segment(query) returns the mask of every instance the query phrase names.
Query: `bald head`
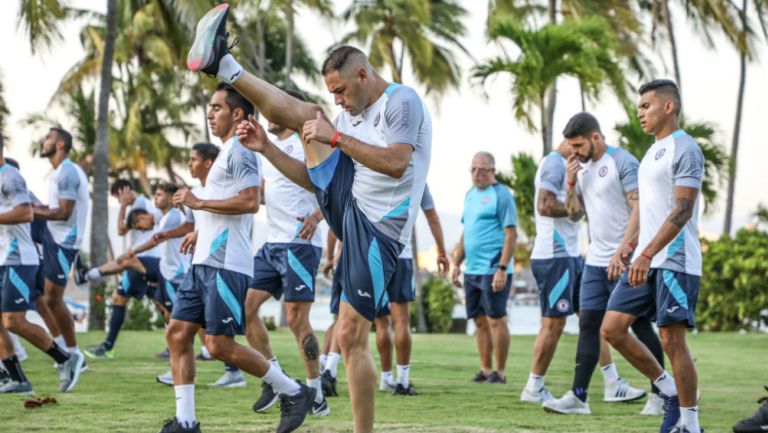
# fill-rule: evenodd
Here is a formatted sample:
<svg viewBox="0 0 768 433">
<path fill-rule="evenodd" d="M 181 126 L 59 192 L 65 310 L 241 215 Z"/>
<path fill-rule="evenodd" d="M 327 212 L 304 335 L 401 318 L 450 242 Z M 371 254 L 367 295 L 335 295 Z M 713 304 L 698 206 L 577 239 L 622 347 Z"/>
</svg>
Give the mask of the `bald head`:
<svg viewBox="0 0 768 433">
<path fill-rule="evenodd" d="M 322 70 L 322 75 L 327 75 L 334 71 L 338 71 L 341 76 L 348 77 L 363 68 L 369 76 L 372 72 L 372 67 L 366 54 L 357 48 L 350 46 L 342 46 L 335 49 L 331 52 L 323 63 Z"/>
<path fill-rule="evenodd" d="M 486 163 L 489 168 L 495 168 L 495 160 L 494 156 L 490 153 L 485 151 L 481 151 L 476 153 L 473 157 L 473 161 L 481 162 L 481 161 Z"/>
</svg>

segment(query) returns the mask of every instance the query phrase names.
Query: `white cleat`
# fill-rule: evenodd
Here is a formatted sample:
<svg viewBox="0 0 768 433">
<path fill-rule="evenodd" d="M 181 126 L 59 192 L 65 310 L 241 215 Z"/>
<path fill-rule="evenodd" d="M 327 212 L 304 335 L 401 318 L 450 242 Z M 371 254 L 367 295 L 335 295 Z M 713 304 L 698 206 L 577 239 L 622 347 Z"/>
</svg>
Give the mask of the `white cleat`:
<svg viewBox="0 0 768 433">
<path fill-rule="evenodd" d="M 572 391 L 568 391 L 562 398 L 547 401 L 543 403 L 543 409 L 547 412 L 561 414 L 573 414 L 590 415 L 591 411 L 587 402 L 582 402 Z"/>
<path fill-rule="evenodd" d="M 646 416 L 663 416 L 664 412 L 663 406 L 664 402 L 663 398 L 658 395 L 654 393 L 650 393 L 645 405 L 640 414 Z"/>
<path fill-rule="evenodd" d="M 396 385 L 394 382 L 390 382 L 380 381 L 379 387 L 379 391 L 386 392 L 392 392 L 396 389 Z"/>
<path fill-rule="evenodd" d="M 156 376 L 156 381 L 161 384 L 170 386 L 174 386 L 174 385 L 172 373 L 170 370 L 162 375 Z"/>
<path fill-rule="evenodd" d="M 533 403 L 539 403 L 539 404 L 554 400 L 555 400 L 554 396 L 543 386 L 539 391 L 535 392 L 530 392 L 525 387 L 521 393 L 520 400 Z"/>
<path fill-rule="evenodd" d="M 215 383 L 209 384 L 210 387 L 223 388 L 236 388 L 245 387 L 247 383 L 244 376 L 240 370 L 233 372 L 226 371 Z"/>
<path fill-rule="evenodd" d="M 626 380 L 620 378 L 620 379 L 612 384 L 605 386 L 604 393 L 604 402 L 623 402 L 625 403 L 639 400 L 645 397 L 647 393 L 643 390 L 631 387 Z"/>
</svg>

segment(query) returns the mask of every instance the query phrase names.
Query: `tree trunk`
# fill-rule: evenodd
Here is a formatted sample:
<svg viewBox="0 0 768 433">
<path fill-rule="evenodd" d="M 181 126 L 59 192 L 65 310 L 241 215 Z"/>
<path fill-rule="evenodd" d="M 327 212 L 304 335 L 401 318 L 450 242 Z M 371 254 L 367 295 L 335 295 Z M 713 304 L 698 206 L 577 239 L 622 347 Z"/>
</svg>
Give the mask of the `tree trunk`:
<svg viewBox="0 0 768 433">
<path fill-rule="evenodd" d="M 210 132 L 208 123 L 207 114 L 207 103 L 205 94 L 201 94 L 201 107 L 203 112 L 204 118 L 204 130 L 207 144 L 211 142 Z"/>
<path fill-rule="evenodd" d="M 542 158 L 548 154 L 551 150 L 551 146 L 548 146 L 547 136 L 548 122 L 548 105 L 545 100 L 545 96 L 543 94 L 539 97 L 540 101 L 540 121 L 541 125 L 542 145 Z"/>
<path fill-rule="evenodd" d="M 544 135 L 544 155 L 548 154 L 553 149 L 553 134 L 552 127 L 554 123 L 554 118 L 556 102 L 557 85 L 556 80 L 548 90 L 546 98 L 547 98 L 545 112 L 546 121 L 542 126 L 542 131 Z"/>
<path fill-rule="evenodd" d="M 669 0 L 662 0 L 662 5 L 665 23 L 667 30 L 670 45 L 675 77 L 676 83 L 682 95 L 681 77 L 681 73 L 679 64 L 679 60 L 676 41 L 671 14 L 669 7 Z"/>
<path fill-rule="evenodd" d="M 741 52 L 740 57 L 740 77 L 735 120 L 729 166 L 729 171 L 727 201 L 725 213 L 725 218 L 723 232 L 724 235 L 731 235 L 734 200 L 737 162 L 742 114 L 746 80 L 746 64 L 747 60 L 745 52 Z M 748 0 L 743 0 L 743 7 L 741 12 L 742 26 L 742 33 L 741 37 L 743 38 L 747 27 L 747 14 Z"/>
<path fill-rule="evenodd" d="M 581 106 L 582 112 L 586 112 L 586 105 L 585 94 L 583 84 L 583 83 L 580 79 L 579 84 L 581 102 Z"/>
<path fill-rule="evenodd" d="M 94 166 L 92 208 L 91 247 L 90 261 L 92 266 L 97 266 L 106 262 L 109 243 L 107 224 L 108 218 L 108 117 L 109 101 L 112 84 L 112 67 L 116 34 L 116 16 L 117 0 L 107 0 L 107 24 L 103 58 L 101 68 L 101 80 L 99 93 L 98 106 L 96 140 L 94 151 Z M 90 303 L 89 330 L 105 330 L 105 283 L 92 283 L 90 285 Z"/>
<path fill-rule="evenodd" d="M 292 1 L 288 1 L 286 7 L 285 14 L 286 12 L 286 40 L 285 63 L 285 85 L 288 90 L 293 90 L 294 86 L 291 78 L 293 57 L 294 29 L 294 11 Z"/>
</svg>

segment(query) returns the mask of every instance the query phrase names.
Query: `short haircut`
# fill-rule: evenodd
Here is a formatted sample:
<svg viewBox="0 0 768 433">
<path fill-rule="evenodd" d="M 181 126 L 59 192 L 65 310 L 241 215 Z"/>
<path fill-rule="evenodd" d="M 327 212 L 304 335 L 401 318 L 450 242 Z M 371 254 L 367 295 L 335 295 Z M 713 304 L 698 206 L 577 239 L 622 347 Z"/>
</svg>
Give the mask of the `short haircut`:
<svg viewBox="0 0 768 433">
<path fill-rule="evenodd" d="M 56 132 L 58 140 L 64 141 L 65 147 L 65 151 L 68 152 L 72 149 L 72 145 L 73 141 L 72 136 L 69 132 L 59 127 L 51 127 L 50 130 Z"/>
<path fill-rule="evenodd" d="M 238 108 L 242 109 L 244 113 L 244 118 L 246 118 L 250 115 L 254 115 L 255 110 L 253 104 L 247 99 L 239 93 L 237 91 L 233 86 L 227 83 L 221 82 L 216 85 L 216 91 L 225 91 L 227 94 L 225 100 L 231 111 L 233 111 Z"/>
<path fill-rule="evenodd" d="M 336 48 L 331 51 L 323 63 L 321 71 L 324 76 L 334 71 L 341 71 L 345 66 L 350 58 L 359 55 L 365 56 L 365 53 L 359 49 L 354 47 L 345 45 Z"/>
<path fill-rule="evenodd" d="M 5 157 L 7 158 L 4 158 L 6 163 L 10 165 L 18 170 L 20 170 L 20 166 L 18 162 L 14 159 L 9 157 Z M 1 150 L 1 145 L 0 148 Z"/>
<path fill-rule="evenodd" d="M 173 195 L 175 192 L 179 190 L 179 186 L 171 182 L 161 182 L 157 187 L 157 189 L 164 191 L 165 193 Z"/>
<path fill-rule="evenodd" d="M 642 85 L 638 91 L 641 96 L 646 93 L 652 91 L 660 95 L 663 95 L 672 99 L 675 105 L 675 114 L 679 115 L 681 111 L 681 99 L 679 89 L 677 85 L 674 81 L 667 79 L 656 79 L 658 80 L 653 80 Z"/>
<path fill-rule="evenodd" d="M 570 139 L 578 137 L 588 137 L 595 132 L 602 134 L 598 120 L 591 114 L 586 112 L 581 112 L 571 117 L 563 130 L 563 136 Z"/>
<path fill-rule="evenodd" d="M 198 153 L 199 156 L 205 160 L 213 161 L 217 158 L 219 151 L 219 147 L 211 143 L 201 142 L 202 143 L 197 143 L 192 146 L 192 150 Z"/>
<path fill-rule="evenodd" d="M 114 196 L 118 194 L 120 190 L 126 187 L 131 188 L 132 188 L 132 186 L 131 182 L 125 179 L 116 179 L 113 183 L 110 188 L 110 194 Z"/>
<path fill-rule="evenodd" d="M 484 151 L 480 151 L 475 154 L 473 158 L 479 156 L 483 156 L 489 163 L 492 168 L 495 168 L 495 158 L 490 152 Z"/>
<path fill-rule="evenodd" d="M 138 219 L 140 216 L 150 214 L 147 210 L 139 208 L 140 209 L 134 209 L 130 211 L 127 217 L 128 228 L 131 229 L 135 228 L 138 224 Z"/>
</svg>

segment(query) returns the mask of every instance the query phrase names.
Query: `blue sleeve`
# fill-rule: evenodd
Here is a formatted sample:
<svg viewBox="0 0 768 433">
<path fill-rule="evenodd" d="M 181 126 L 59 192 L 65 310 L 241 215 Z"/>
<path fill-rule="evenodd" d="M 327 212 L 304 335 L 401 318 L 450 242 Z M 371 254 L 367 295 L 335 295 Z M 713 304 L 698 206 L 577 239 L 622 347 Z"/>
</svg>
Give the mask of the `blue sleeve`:
<svg viewBox="0 0 768 433">
<path fill-rule="evenodd" d="M 395 143 L 405 143 L 410 145 L 415 148 L 419 145 L 418 140 L 418 135 L 424 116 L 422 102 L 414 90 L 405 86 L 399 86 L 392 92 L 387 103 L 384 114 L 387 130 L 386 142 L 388 146 Z"/>
<path fill-rule="evenodd" d="M 58 196 L 61 199 L 76 200 L 78 197 L 78 189 L 80 185 L 80 178 L 75 168 L 71 164 L 73 163 L 68 163 L 62 166 L 57 180 Z"/>
<path fill-rule="evenodd" d="M 672 165 L 674 181 L 675 186 L 680 186 L 701 189 L 704 172 L 704 160 L 703 155 L 697 143 L 689 136 L 685 136 L 681 139 L 678 139 L 675 144 L 675 156 Z"/>
<path fill-rule="evenodd" d="M 426 211 L 435 209 L 435 207 L 433 199 L 427 184 L 425 186 L 420 206 L 422 211 Z"/>
<path fill-rule="evenodd" d="M 467 210 L 467 199 L 469 196 L 469 195 L 473 190 L 474 189 L 470 189 L 466 194 L 465 192 L 465 197 L 463 209 L 461 218 L 461 222 L 463 225 L 465 221 L 464 220 L 465 214 Z"/>
<path fill-rule="evenodd" d="M 562 189 L 565 177 L 565 166 L 560 156 L 549 154 L 542 162 L 540 176 L 540 183 L 539 187 L 550 191 L 556 194 Z"/>
<path fill-rule="evenodd" d="M 622 186 L 625 193 L 627 193 L 638 188 L 638 173 L 639 163 L 637 159 L 628 152 L 622 149 L 619 149 L 612 154 Z"/>
<path fill-rule="evenodd" d="M 23 204 L 30 204 L 30 197 L 25 180 L 23 178 L 16 170 L 11 168 L 6 170 L 3 174 L 4 178 L 2 184 L 3 193 L 6 195 L 12 207 L 16 207 Z"/>
<path fill-rule="evenodd" d="M 233 146 L 228 156 L 228 167 L 232 174 L 238 192 L 251 187 L 259 187 L 261 179 L 260 163 L 256 154 L 241 146 Z"/>
<path fill-rule="evenodd" d="M 497 217 L 503 227 L 517 227 L 517 214 L 515 200 L 507 188 L 499 184 L 494 185 L 497 197 Z"/>
</svg>

